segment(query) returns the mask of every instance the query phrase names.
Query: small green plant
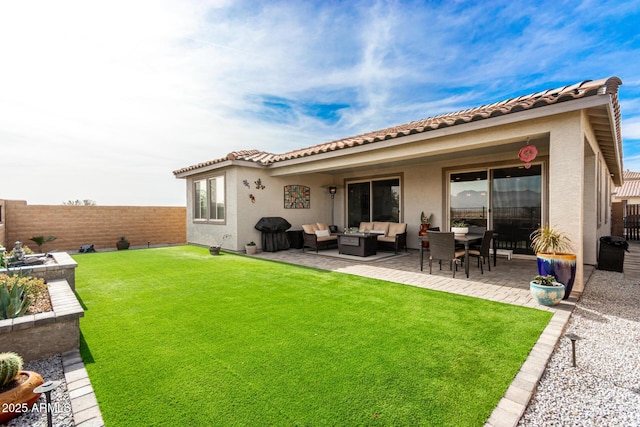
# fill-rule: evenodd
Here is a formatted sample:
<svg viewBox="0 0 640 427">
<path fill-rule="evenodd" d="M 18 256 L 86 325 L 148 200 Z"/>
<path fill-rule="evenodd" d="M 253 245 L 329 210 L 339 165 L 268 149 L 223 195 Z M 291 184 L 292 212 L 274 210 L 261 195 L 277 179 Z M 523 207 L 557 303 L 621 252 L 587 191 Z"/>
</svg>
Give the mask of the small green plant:
<svg viewBox="0 0 640 427">
<path fill-rule="evenodd" d="M 451 227 L 468 227 L 468 224 L 463 220 L 452 220 L 451 223 Z"/>
<path fill-rule="evenodd" d="M 573 250 L 571 241 L 565 233 L 552 228 L 548 224 L 537 229 L 530 235 L 531 241 L 531 248 L 537 253 L 550 253 L 554 254 L 561 253 L 569 253 Z"/>
<path fill-rule="evenodd" d="M 4 274 L 0 274 L 0 319 L 9 319 L 18 317 L 24 315 L 31 305 L 42 293 L 46 291 L 46 285 L 43 279 L 28 276 L 22 273 L 8 275 Z"/>
<path fill-rule="evenodd" d="M 553 275 L 548 275 L 544 276 L 540 275 L 536 275 L 533 280 L 534 283 L 538 285 L 545 286 L 557 286 L 558 284 L 557 280 L 556 279 Z"/>
<path fill-rule="evenodd" d="M 24 315 L 31 304 L 31 299 L 24 297 L 24 288 L 16 286 L 9 290 L 6 284 L 4 285 L 0 285 L 0 319 L 12 319 Z"/>
<path fill-rule="evenodd" d="M 256 243 L 252 241 L 250 241 L 250 242 L 245 245 L 247 246 L 256 246 Z"/>
<path fill-rule="evenodd" d="M 425 215 L 424 210 L 421 214 L 420 218 L 421 224 L 430 224 L 432 223 L 433 215 L 434 214 L 430 213 L 427 215 Z"/>
<path fill-rule="evenodd" d="M 19 374 L 23 367 L 23 359 L 17 354 L 13 352 L 5 352 L 0 354 L 0 387 L 4 386 L 8 384 L 16 378 Z"/>
<path fill-rule="evenodd" d="M 41 246 L 47 243 L 54 241 L 58 237 L 54 236 L 36 236 L 29 239 L 38 245 L 38 252 L 41 252 Z"/>
</svg>

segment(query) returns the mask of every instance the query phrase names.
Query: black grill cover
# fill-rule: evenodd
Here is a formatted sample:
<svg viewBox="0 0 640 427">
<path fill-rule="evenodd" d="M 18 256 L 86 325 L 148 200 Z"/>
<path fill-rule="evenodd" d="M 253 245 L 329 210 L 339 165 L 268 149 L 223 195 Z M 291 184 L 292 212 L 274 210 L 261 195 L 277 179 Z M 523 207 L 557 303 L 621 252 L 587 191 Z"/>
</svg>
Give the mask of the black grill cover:
<svg viewBox="0 0 640 427">
<path fill-rule="evenodd" d="M 291 228 L 291 224 L 283 218 L 279 217 L 262 217 L 255 226 L 257 230 L 265 232 L 270 232 L 285 231 Z"/>
<path fill-rule="evenodd" d="M 275 252 L 279 250 L 285 250 L 290 248 L 290 244 L 286 232 L 292 225 L 282 217 L 262 217 L 255 226 L 256 229 L 262 232 L 262 251 Z"/>
</svg>

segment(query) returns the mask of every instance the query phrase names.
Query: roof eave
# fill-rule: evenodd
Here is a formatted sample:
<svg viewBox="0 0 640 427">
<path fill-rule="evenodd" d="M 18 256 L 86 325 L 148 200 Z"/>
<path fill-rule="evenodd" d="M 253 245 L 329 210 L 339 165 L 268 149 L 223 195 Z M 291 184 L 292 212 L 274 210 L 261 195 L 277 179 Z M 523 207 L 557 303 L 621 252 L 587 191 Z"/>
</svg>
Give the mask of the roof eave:
<svg viewBox="0 0 640 427">
<path fill-rule="evenodd" d="M 590 108 L 608 106 L 610 122 L 615 121 L 610 95 L 604 94 L 568 101 L 480 120 L 422 132 L 381 141 L 371 144 L 367 144 L 300 157 L 273 162 L 270 167 L 275 169 L 294 165 L 314 162 L 332 158 L 408 144 L 418 141 L 471 132 L 484 129 L 542 118 L 569 112 L 584 110 Z M 615 149 L 618 159 L 620 150 Z M 615 129 L 614 122 L 611 126 Z M 611 133 L 615 136 L 615 131 Z M 620 166 L 620 160 L 617 165 Z"/>
<path fill-rule="evenodd" d="M 224 160 L 216 163 L 208 164 L 201 166 L 194 166 L 187 168 L 174 171 L 175 178 L 180 179 L 225 168 L 232 166 L 240 166 L 252 168 L 265 168 L 265 165 L 256 163 L 251 161 L 241 160 Z"/>
</svg>

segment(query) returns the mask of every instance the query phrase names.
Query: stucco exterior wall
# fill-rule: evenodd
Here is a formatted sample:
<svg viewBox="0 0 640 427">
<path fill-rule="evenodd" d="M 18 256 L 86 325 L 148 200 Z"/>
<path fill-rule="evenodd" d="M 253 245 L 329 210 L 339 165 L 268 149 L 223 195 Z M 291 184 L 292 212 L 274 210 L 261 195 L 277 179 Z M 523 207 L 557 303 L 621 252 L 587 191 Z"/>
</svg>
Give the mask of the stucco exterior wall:
<svg viewBox="0 0 640 427">
<path fill-rule="evenodd" d="M 312 222 L 331 222 L 331 200 L 327 187 L 331 185 L 339 185 L 332 176 L 325 174 L 314 174 L 295 177 L 270 177 L 268 170 L 247 166 L 235 166 L 187 178 L 187 230 L 189 243 L 209 246 L 215 241 L 222 243 L 223 249 L 242 252 L 246 243 L 254 241 L 261 250 L 261 233 L 253 227 L 263 217 L 282 217 L 292 225 L 291 230 L 301 229 L 301 225 Z M 225 174 L 227 214 L 226 220 L 222 223 L 200 222 L 193 220 L 193 181 L 221 174 Z M 309 209 L 284 209 L 284 185 L 304 185 L 310 187 L 311 200 Z M 339 188 L 334 201 L 334 223 L 344 224 L 342 200 L 343 188 Z M 257 188 L 256 182 L 258 178 L 264 188 Z M 223 239 L 224 234 L 229 236 Z M 253 202 L 249 195 L 253 196 Z"/>
<path fill-rule="evenodd" d="M 599 147 L 587 113 L 583 110 L 565 111 L 562 106 L 549 107 L 553 114 L 540 116 L 534 111 L 518 113 L 518 122 L 511 117 L 497 118 L 487 122 L 480 121 L 461 125 L 454 130 L 447 128 L 315 155 L 274 163 L 267 168 L 230 166 L 237 174 L 228 184 L 236 198 L 238 218 L 235 224 L 235 241 L 230 249 L 242 249 L 242 245 L 251 239 L 258 242 L 259 234 L 251 230 L 261 216 L 282 216 L 292 224 L 294 229 L 307 222 L 330 222 L 331 201 L 325 186 L 336 185 L 340 188 L 335 199 L 335 224 L 342 228 L 345 223 L 345 183 L 353 179 L 368 179 L 385 176 L 400 176 L 402 180 L 401 221 L 408 223 L 408 247 L 418 248 L 419 217 L 422 211 L 434 214 L 433 225 L 448 229 L 447 172 L 493 167 L 521 166 L 518 156 L 519 149 L 529 141 L 538 147 L 537 161 L 543 165 L 543 221 L 567 233 L 573 242 L 578 262 L 575 290 L 583 290 L 584 263 L 595 264 L 599 236 L 610 234 L 609 193 L 612 182 L 605 157 Z M 283 186 L 288 184 L 308 185 L 311 189 L 311 208 L 307 210 L 283 210 Z M 260 177 L 266 189 L 254 189 L 254 181 Z M 188 178 L 188 203 L 191 203 L 192 180 Z M 188 236 L 204 237 L 200 230 Z M 248 194 L 254 194 L 256 201 L 251 204 Z M 250 188 L 242 187 L 245 179 L 249 182 Z"/>
</svg>

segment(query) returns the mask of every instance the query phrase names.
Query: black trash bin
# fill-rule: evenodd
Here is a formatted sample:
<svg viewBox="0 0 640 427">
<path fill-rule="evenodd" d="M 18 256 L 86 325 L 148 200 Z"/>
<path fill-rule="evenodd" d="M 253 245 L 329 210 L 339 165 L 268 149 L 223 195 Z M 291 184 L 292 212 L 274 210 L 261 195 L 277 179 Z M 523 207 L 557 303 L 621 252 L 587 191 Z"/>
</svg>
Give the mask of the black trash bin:
<svg viewBox="0 0 640 427">
<path fill-rule="evenodd" d="M 628 251 L 628 243 L 624 238 L 615 236 L 604 236 L 600 238 L 600 247 L 598 261 L 598 269 L 601 270 L 623 272 L 624 256 L 625 251 Z"/>
<path fill-rule="evenodd" d="M 279 217 L 262 217 L 255 226 L 256 229 L 262 232 L 262 250 L 268 252 L 275 252 L 281 250 L 285 250 L 290 248 L 289 240 L 285 231 L 291 227 L 291 224 L 283 218 Z"/>
</svg>

